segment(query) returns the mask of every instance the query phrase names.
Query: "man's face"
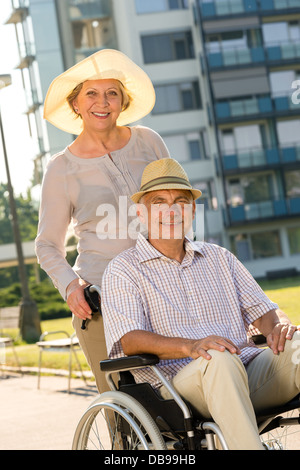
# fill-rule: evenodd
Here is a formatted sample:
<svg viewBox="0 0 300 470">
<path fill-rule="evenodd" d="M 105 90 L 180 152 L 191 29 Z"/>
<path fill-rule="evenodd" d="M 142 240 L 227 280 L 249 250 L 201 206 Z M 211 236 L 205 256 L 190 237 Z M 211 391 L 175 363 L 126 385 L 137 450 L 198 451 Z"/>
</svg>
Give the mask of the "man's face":
<svg viewBox="0 0 300 470">
<path fill-rule="evenodd" d="M 150 192 L 146 194 L 138 205 L 138 213 L 143 223 L 147 226 L 149 239 L 183 239 L 191 228 L 195 212 L 195 204 L 191 192 L 187 190 L 169 189 L 171 190 L 159 190 Z"/>
</svg>

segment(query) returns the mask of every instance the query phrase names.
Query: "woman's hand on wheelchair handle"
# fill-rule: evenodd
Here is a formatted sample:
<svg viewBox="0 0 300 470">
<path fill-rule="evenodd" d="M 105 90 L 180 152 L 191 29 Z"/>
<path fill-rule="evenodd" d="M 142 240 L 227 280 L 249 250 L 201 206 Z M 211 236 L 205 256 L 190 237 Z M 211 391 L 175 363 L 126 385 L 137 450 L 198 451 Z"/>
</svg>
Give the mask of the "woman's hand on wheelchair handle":
<svg viewBox="0 0 300 470">
<path fill-rule="evenodd" d="M 90 319 L 92 318 L 92 314 L 91 309 L 86 300 L 84 294 L 84 288 L 90 284 L 81 279 L 76 279 L 70 283 L 67 288 L 67 303 L 72 313 L 79 318 L 83 320 Z"/>
</svg>

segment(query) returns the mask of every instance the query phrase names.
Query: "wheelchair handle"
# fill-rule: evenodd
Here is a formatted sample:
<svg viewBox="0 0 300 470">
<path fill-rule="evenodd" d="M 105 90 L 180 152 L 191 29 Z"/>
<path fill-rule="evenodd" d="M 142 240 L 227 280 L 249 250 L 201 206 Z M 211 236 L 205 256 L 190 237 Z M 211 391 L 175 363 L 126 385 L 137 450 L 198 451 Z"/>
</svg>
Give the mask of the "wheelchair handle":
<svg viewBox="0 0 300 470">
<path fill-rule="evenodd" d="M 96 313 L 100 313 L 101 315 L 101 290 L 99 286 L 94 285 L 90 285 L 84 288 L 84 293 L 85 299 L 90 307 L 92 311 L 92 316 Z M 81 329 L 84 330 L 86 329 L 86 325 L 88 320 L 87 319 L 82 321 Z"/>
</svg>

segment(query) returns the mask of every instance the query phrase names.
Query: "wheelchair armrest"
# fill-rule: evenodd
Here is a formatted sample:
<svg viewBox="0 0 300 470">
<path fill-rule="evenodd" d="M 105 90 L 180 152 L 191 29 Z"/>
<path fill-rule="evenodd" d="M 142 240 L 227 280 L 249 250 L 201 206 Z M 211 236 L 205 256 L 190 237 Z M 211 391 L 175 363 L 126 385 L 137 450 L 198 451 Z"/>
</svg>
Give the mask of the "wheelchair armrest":
<svg viewBox="0 0 300 470">
<path fill-rule="evenodd" d="M 141 354 L 143 355 L 130 356 L 114 359 L 108 359 L 100 362 L 101 371 L 106 372 L 127 370 L 137 368 L 151 366 L 156 365 L 159 361 L 158 356 L 150 354 Z"/>
</svg>

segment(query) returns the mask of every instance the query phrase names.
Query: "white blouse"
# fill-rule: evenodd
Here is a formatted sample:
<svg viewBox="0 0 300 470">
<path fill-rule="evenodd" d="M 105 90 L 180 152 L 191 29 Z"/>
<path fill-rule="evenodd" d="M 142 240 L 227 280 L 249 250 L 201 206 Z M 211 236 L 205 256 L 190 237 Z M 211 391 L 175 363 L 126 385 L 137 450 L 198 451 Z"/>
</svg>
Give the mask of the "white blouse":
<svg viewBox="0 0 300 470">
<path fill-rule="evenodd" d="M 36 242 L 36 252 L 39 264 L 52 280 L 64 299 L 66 299 L 66 289 L 70 282 L 79 277 L 92 284 L 101 284 L 102 276 L 107 265 L 116 255 L 135 244 L 134 232 L 139 230 L 132 206 L 131 195 L 139 190 L 144 167 L 153 160 L 169 157 L 169 153 L 161 137 L 153 130 L 140 126 L 131 127 L 131 139 L 123 148 L 110 153 L 100 157 L 86 159 L 74 156 L 68 148 L 52 157 L 47 166 L 43 180 L 38 231 Z M 71 222 L 79 242 L 77 244 L 78 255 L 75 266 L 71 267 L 66 260 L 65 238 Z M 130 224 L 132 233 L 127 233 Z"/>
</svg>

